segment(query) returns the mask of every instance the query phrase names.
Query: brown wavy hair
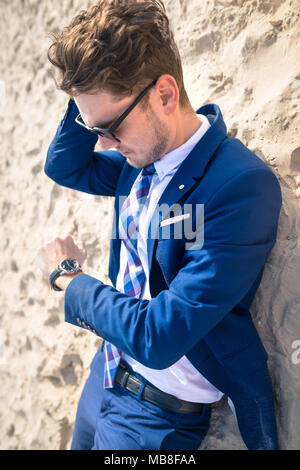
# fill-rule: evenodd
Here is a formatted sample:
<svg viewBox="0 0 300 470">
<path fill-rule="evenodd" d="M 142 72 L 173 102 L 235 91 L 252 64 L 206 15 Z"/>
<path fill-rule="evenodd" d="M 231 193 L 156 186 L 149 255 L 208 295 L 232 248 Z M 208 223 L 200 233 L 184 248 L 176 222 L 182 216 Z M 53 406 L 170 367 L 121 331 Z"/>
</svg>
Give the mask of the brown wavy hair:
<svg viewBox="0 0 300 470">
<path fill-rule="evenodd" d="M 163 74 L 170 74 L 176 81 L 180 95 L 180 105 L 184 108 L 189 102 L 184 86 L 182 67 L 180 55 L 171 30 L 164 5 L 161 0 L 101 0 L 88 9 L 80 12 L 60 33 L 51 35 L 53 41 L 48 50 L 47 56 L 49 60 L 59 71 L 58 77 L 54 78 L 57 88 L 72 96 L 102 89 L 116 95 L 128 96 L 139 91 L 157 77 Z"/>
</svg>

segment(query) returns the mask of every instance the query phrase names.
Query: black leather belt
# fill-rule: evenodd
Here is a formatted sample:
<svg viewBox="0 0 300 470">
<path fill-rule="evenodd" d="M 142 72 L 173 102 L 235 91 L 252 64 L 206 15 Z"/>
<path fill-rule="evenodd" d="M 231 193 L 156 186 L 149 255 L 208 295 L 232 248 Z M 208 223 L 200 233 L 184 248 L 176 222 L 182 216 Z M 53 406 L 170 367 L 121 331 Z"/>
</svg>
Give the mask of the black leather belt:
<svg viewBox="0 0 300 470">
<path fill-rule="evenodd" d="M 201 413 L 202 409 L 205 404 L 185 401 L 157 389 L 147 384 L 146 383 L 141 398 L 163 409 L 176 412 L 185 413 Z M 121 386 L 137 395 L 143 382 L 127 370 L 126 366 L 122 363 L 120 363 L 115 379 Z"/>
</svg>

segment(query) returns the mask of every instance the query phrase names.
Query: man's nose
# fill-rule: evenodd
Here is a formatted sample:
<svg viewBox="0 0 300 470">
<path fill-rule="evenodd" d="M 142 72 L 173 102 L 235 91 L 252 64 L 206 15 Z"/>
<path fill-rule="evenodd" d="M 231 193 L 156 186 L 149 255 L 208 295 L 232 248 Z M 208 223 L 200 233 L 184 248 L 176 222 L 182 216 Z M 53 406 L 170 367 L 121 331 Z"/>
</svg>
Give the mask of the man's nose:
<svg viewBox="0 0 300 470">
<path fill-rule="evenodd" d="M 114 140 L 104 136 L 99 136 L 98 139 L 98 143 L 99 143 L 102 150 L 108 150 L 112 148 L 115 148 L 118 143 L 118 142 Z"/>
</svg>

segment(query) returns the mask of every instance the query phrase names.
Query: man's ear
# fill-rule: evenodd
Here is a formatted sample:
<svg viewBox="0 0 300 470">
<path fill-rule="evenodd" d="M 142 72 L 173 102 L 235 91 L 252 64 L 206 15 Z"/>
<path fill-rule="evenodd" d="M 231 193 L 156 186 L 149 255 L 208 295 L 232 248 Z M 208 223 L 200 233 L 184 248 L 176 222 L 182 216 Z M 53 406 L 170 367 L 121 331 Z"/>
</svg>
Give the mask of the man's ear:
<svg viewBox="0 0 300 470">
<path fill-rule="evenodd" d="M 178 105 L 179 101 L 179 92 L 178 87 L 176 81 L 173 76 L 166 74 L 160 77 L 157 84 L 157 88 L 160 96 L 160 101 L 165 113 L 169 114 L 173 113 L 176 109 Z"/>
</svg>

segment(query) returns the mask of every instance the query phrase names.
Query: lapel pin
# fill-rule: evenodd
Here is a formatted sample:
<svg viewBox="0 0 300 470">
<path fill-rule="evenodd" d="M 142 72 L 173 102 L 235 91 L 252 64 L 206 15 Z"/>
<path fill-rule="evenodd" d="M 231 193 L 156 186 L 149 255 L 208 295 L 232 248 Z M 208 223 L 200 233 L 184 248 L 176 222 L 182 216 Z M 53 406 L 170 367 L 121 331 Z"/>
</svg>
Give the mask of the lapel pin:
<svg viewBox="0 0 300 470">
<path fill-rule="evenodd" d="M 185 185 L 184 186 L 183 184 L 179 186 L 180 191 L 182 189 L 184 189 Z"/>
</svg>

